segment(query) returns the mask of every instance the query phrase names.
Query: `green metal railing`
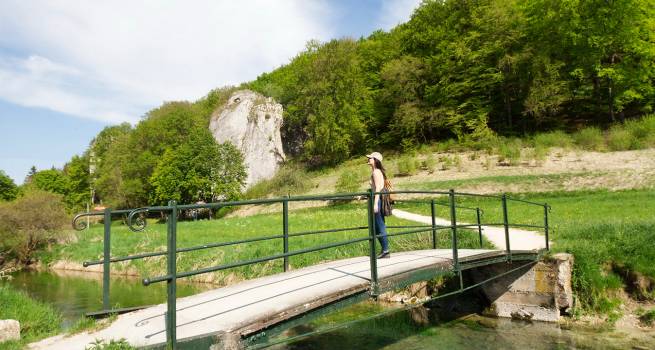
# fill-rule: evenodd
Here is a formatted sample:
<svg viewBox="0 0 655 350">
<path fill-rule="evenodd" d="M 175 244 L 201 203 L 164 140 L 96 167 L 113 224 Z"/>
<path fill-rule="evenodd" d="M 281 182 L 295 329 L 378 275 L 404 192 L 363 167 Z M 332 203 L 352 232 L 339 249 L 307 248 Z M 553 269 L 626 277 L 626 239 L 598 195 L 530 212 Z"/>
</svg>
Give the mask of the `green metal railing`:
<svg viewBox="0 0 655 350">
<path fill-rule="evenodd" d="M 176 283 L 177 279 L 280 259 L 283 261 L 283 271 L 289 271 L 289 257 L 365 242 L 369 243 L 369 254 L 371 279 L 370 294 L 376 297 L 379 293 L 379 285 L 376 252 L 376 240 L 382 236 L 377 233 L 374 222 L 374 196 L 382 193 L 364 192 L 316 196 L 301 196 L 267 199 L 180 205 L 171 200 L 166 206 L 155 206 L 134 209 L 84 213 L 77 215 L 73 220 L 73 226 L 79 230 L 86 227 L 85 223 L 79 221 L 82 217 L 93 216 L 103 216 L 104 224 L 104 247 L 102 260 L 84 262 L 84 266 L 103 264 L 103 310 L 108 313 L 117 310 L 110 310 L 109 283 L 110 263 L 167 255 L 167 270 L 166 275 L 143 279 L 144 286 L 165 281 L 167 286 L 166 338 L 169 346 L 175 349 L 176 339 Z M 477 229 L 481 248 L 483 243 L 482 236 L 482 226 L 502 225 L 505 230 L 506 252 L 507 261 L 512 262 L 509 227 L 527 227 L 544 229 L 546 246 L 549 250 L 548 205 L 508 197 L 504 194 L 500 196 L 468 193 L 458 193 L 451 189 L 447 192 L 439 191 L 392 191 L 392 195 L 413 195 L 432 196 L 428 199 L 397 199 L 398 202 L 430 203 L 431 225 L 423 225 L 387 226 L 388 229 L 407 229 L 399 232 L 387 233 L 388 237 L 431 232 L 431 249 L 437 249 L 437 230 L 450 230 L 451 234 L 452 259 L 453 272 L 459 274 L 460 283 L 463 288 L 460 260 L 458 256 L 458 229 Z M 217 209 L 247 205 L 278 204 L 282 203 L 282 234 L 264 236 L 226 242 L 213 243 L 181 248 L 177 246 L 177 225 L 179 212 L 183 210 Z M 291 233 L 289 229 L 289 202 L 354 200 L 366 198 L 368 222 L 366 226 L 306 231 Z M 111 258 L 111 217 L 118 215 L 127 215 L 127 223 L 131 230 L 139 232 L 146 227 L 146 218 L 149 213 L 161 213 L 167 216 L 167 251 L 153 252 Z M 184 272 L 177 271 L 176 260 L 177 254 L 181 253 L 248 243 L 282 239 L 282 252 L 278 254 L 222 264 Z M 342 241 L 289 251 L 289 239 L 293 237 L 359 230 L 369 230 L 367 235 Z M 482 209 L 455 205 L 457 197 L 483 197 L 501 200 L 503 224 L 482 223 Z M 511 224 L 509 220 L 507 204 L 509 200 L 544 207 L 544 225 Z M 476 224 L 457 225 L 457 209 L 474 211 L 476 215 Z M 450 225 L 436 225 L 436 206 L 445 206 L 449 208 Z M 437 202 L 434 197 L 448 197 L 448 204 Z"/>
</svg>

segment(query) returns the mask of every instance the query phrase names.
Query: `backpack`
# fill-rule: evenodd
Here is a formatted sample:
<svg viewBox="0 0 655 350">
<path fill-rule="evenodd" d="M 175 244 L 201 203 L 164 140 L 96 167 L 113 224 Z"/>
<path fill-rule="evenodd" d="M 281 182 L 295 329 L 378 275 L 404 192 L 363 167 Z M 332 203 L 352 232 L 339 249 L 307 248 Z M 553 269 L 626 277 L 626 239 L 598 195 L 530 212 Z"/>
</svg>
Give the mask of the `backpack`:
<svg viewBox="0 0 655 350">
<path fill-rule="evenodd" d="M 382 216 L 391 216 L 392 214 L 394 200 L 389 192 L 392 191 L 392 186 L 390 181 L 386 178 L 385 183 L 380 195 L 381 207 L 381 212 Z"/>
</svg>

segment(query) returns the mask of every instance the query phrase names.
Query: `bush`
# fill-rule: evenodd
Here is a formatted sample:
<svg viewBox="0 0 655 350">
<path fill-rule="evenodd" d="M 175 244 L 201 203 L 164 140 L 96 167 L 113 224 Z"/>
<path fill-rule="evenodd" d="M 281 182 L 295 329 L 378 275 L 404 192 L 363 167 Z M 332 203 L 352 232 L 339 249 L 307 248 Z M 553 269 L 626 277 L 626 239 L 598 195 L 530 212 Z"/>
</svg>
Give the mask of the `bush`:
<svg viewBox="0 0 655 350">
<path fill-rule="evenodd" d="M 291 195 L 303 193 L 309 190 L 312 186 L 312 182 L 306 171 L 300 166 L 287 164 L 278 170 L 278 171 L 274 177 L 268 180 L 260 181 L 248 189 L 244 196 L 251 199 L 265 198 L 273 196 Z"/>
<path fill-rule="evenodd" d="M 0 170 L 0 201 L 7 201 L 14 200 L 18 195 L 18 188 L 10 177 L 6 175 L 4 171 Z"/>
<path fill-rule="evenodd" d="M 571 136 L 562 131 L 555 131 L 551 132 L 538 134 L 534 136 L 533 141 L 535 148 L 539 147 L 549 149 L 547 148 L 555 147 L 568 148 L 573 145 L 573 141 Z"/>
<path fill-rule="evenodd" d="M 442 163 L 441 170 L 445 170 L 444 171 L 449 169 L 453 166 L 453 162 L 451 158 L 448 156 L 443 156 L 438 160 Z"/>
<path fill-rule="evenodd" d="M 335 189 L 337 193 L 349 193 L 356 192 L 360 187 L 362 181 L 363 181 L 359 173 L 355 171 L 351 170 L 344 170 L 340 175 L 337 181 Z"/>
<path fill-rule="evenodd" d="M 650 147 L 655 147 L 655 114 L 651 114 L 637 120 L 629 120 L 624 124 L 624 128 L 629 131 L 632 137 L 631 149 L 638 149 Z"/>
<path fill-rule="evenodd" d="M 62 229 L 69 223 L 61 196 L 50 192 L 39 190 L 31 190 L 22 197 L 12 202 L 0 203 L 0 258 L 16 259 L 24 263 L 30 263 L 35 252 L 56 241 L 62 233 Z"/>
<path fill-rule="evenodd" d="M 510 165 L 515 165 L 519 163 L 521 157 L 521 153 L 522 143 L 520 139 L 515 139 L 511 141 L 501 142 L 500 141 L 498 149 L 499 158 L 499 162 L 506 162 Z"/>
<path fill-rule="evenodd" d="M 433 173 L 435 168 L 437 164 L 437 162 L 435 158 L 432 154 L 430 154 L 423 160 L 422 164 L 422 168 L 430 173 Z"/>
<path fill-rule="evenodd" d="M 621 126 L 618 125 L 611 128 L 608 134 L 607 142 L 609 150 L 614 151 L 622 151 L 626 150 L 631 149 L 631 145 L 635 144 L 633 141 L 633 137 L 631 133 L 627 130 Z"/>
<path fill-rule="evenodd" d="M 574 134 L 573 137 L 577 145 L 583 149 L 588 150 L 597 151 L 601 151 L 605 150 L 604 138 L 602 134 L 601 130 L 595 127 L 589 127 L 581 130 Z"/>
<path fill-rule="evenodd" d="M 417 162 L 415 158 L 408 156 L 403 156 L 398 160 L 397 165 L 397 175 L 402 176 L 408 176 L 416 174 L 417 170 Z"/>
</svg>

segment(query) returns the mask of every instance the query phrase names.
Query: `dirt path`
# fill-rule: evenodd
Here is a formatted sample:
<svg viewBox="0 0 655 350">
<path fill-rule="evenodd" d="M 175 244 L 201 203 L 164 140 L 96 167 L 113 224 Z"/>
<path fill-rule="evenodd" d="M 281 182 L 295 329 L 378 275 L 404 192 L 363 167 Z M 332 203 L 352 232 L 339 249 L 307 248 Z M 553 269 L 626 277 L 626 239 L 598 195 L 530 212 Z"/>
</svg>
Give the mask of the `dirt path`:
<svg viewBox="0 0 655 350">
<path fill-rule="evenodd" d="M 515 250 L 537 250 L 546 247 L 544 235 L 537 232 L 511 228 L 509 229 L 510 245 L 510 249 Z M 506 244 L 504 227 L 483 226 L 482 225 L 482 234 L 498 249 L 506 249 Z M 393 209 L 393 216 L 403 219 L 426 224 L 432 224 L 432 217 L 420 215 L 397 209 Z M 450 226 L 451 221 L 441 218 L 435 218 L 436 225 L 443 226 Z M 470 224 L 458 221 L 458 225 L 470 225 Z"/>
</svg>

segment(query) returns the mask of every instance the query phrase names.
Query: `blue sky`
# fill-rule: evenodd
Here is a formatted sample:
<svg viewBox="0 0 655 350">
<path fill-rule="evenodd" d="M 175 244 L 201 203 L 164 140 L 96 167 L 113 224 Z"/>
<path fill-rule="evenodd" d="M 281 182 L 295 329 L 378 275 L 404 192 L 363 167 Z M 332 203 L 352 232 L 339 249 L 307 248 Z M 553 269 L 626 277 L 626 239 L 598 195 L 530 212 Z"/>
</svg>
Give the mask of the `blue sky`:
<svg viewBox="0 0 655 350">
<path fill-rule="evenodd" d="M 96 134 L 104 127 L 126 121 L 134 124 L 149 110 L 171 100 L 197 100 L 213 88 L 248 81 L 287 62 L 312 39 L 324 41 L 334 38 L 366 36 L 376 29 L 388 29 L 408 19 L 420 0 L 269 0 L 126 1 L 3 0 L 0 4 L 0 168 L 20 185 L 33 164 L 39 170 L 63 166 L 73 155 L 82 153 Z"/>
</svg>

